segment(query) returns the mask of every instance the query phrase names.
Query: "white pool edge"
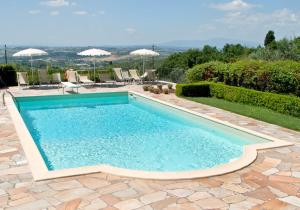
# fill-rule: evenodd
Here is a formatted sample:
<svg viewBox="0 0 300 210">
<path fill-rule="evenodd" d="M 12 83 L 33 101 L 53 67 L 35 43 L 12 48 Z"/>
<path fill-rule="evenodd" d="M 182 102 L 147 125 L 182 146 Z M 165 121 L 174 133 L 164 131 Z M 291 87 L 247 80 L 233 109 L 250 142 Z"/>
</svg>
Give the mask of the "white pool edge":
<svg viewBox="0 0 300 210">
<path fill-rule="evenodd" d="M 7 96 L 6 100 L 7 102 L 7 107 L 13 121 L 23 149 L 28 161 L 31 172 L 35 181 L 47 180 L 49 179 L 73 176 L 95 173 L 106 173 L 121 176 L 145 179 L 166 180 L 177 180 L 202 178 L 226 174 L 239 170 L 249 165 L 257 159 L 258 150 L 268 149 L 294 145 L 293 143 L 285 141 L 254 131 L 208 116 L 207 115 L 195 112 L 182 107 L 177 106 L 133 91 L 128 91 L 129 94 L 133 94 L 159 103 L 200 117 L 247 133 L 256 136 L 266 139 L 271 142 L 243 146 L 244 147 L 244 151 L 241 157 L 231 162 L 207 169 L 201 170 L 196 170 L 180 172 L 151 172 L 136 170 L 125 169 L 106 165 L 89 166 L 51 171 L 49 171 L 41 155 L 16 106 L 11 96 Z"/>
</svg>

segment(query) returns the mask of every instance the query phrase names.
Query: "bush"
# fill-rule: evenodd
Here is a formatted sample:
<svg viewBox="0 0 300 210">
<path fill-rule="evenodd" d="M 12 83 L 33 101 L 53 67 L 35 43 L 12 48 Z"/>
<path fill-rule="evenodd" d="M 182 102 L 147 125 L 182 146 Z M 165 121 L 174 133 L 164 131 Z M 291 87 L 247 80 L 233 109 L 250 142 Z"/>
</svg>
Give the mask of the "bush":
<svg viewBox="0 0 300 210">
<path fill-rule="evenodd" d="M 204 82 L 206 83 L 186 84 L 178 84 L 176 87 L 176 93 L 178 96 L 195 97 L 207 97 L 211 96 L 229 101 L 262 107 L 264 107 L 276 111 L 280 113 L 286 114 L 298 117 L 300 117 L 300 98 L 292 96 L 276 94 L 248 89 L 240 87 L 234 87 L 219 83 L 212 83 Z"/>
<path fill-rule="evenodd" d="M 213 81 L 211 80 L 218 81 L 224 81 L 224 74 L 227 72 L 228 66 L 229 65 L 221 62 L 215 61 L 214 62 L 210 62 L 199 65 L 197 65 L 191 69 L 187 71 L 186 76 L 189 82 L 195 82 L 204 80 Z"/>
<path fill-rule="evenodd" d="M 271 62 L 252 60 L 242 60 L 231 64 L 227 64 L 219 62 L 211 62 L 199 65 L 197 65 L 191 69 L 188 70 L 186 74 L 187 80 L 190 82 L 207 81 L 222 82 L 227 85 L 244 87 L 253 89 L 257 90 L 273 92 L 278 93 L 290 93 L 295 95 L 300 96 L 300 62 L 292 61 L 281 61 Z"/>
<path fill-rule="evenodd" d="M 198 84 L 177 84 L 176 87 L 176 95 L 178 96 L 195 97 L 209 97 L 210 95 L 210 83 L 200 83 Z"/>
<path fill-rule="evenodd" d="M 10 65 L 0 65 L 0 88 L 11 86 L 13 86 L 17 85 L 17 78 L 15 69 Z"/>
</svg>

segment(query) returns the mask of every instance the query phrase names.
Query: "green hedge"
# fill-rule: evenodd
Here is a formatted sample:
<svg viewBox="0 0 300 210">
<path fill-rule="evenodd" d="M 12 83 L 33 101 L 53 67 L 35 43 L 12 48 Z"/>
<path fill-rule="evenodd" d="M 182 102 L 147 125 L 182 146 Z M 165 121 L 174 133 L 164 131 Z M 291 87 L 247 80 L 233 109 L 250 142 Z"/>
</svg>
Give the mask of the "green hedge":
<svg viewBox="0 0 300 210">
<path fill-rule="evenodd" d="M 194 97 L 214 97 L 222 99 L 233 102 L 241 103 L 251 105 L 263 107 L 276 111 L 280 113 L 286 114 L 298 117 L 300 117 L 300 98 L 292 96 L 276 94 L 248 89 L 240 87 L 235 87 L 219 83 L 213 83 L 203 82 L 205 83 L 185 84 L 178 84 L 176 87 L 176 92 L 177 96 Z M 209 91 L 207 91 L 207 87 L 209 87 Z"/>
<path fill-rule="evenodd" d="M 9 65 L 0 65 L 0 88 L 11 86 L 13 86 L 17 85 L 16 72 L 13 66 Z"/>
<path fill-rule="evenodd" d="M 242 60 L 234 63 L 228 64 L 220 62 L 211 62 L 195 66 L 187 71 L 186 76 L 188 81 L 191 82 L 207 81 L 222 82 L 227 85 L 243 87 L 249 88 L 262 91 L 281 93 L 289 93 L 300 96 L 300 62 L 292 61 L 280 61 L 272 62 L 252 60 Z"/>
</svg>

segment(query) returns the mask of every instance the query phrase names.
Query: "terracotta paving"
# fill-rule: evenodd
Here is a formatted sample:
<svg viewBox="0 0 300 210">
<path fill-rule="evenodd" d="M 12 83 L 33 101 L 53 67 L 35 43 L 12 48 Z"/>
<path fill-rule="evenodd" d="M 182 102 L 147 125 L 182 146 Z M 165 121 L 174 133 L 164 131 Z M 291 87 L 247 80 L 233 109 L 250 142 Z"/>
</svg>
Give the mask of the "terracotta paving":
<svg viewBox="0 0 300 210">
<path fill-rule="evenodd" d="M 260 151 L 257 160 L 249 166 L 236 172 L 220 176 L 202 179 L 179 181 L 160 181 L 135 179 L 100 173 L 80 176 L 56 179 L 46 181 L 34 182 L 12 121 L 6 108 L 0 105 L 0 209 L 6 209 L 10 210 L 17 209 L 31 210 L 40 209 L 63 209 L 68 210 L 79 209 L 130 210 L 134 209 L 141 210 L 175 210 L 222 209 L 243 210 L 248 209 L 263 210 L 300 209 L 300 133 L 276 126 L 261 122 L 204 105 L 199 104 L 178 98 L 172 94 L 168 95 L 155 95 L 146 93 L 151 96 L 238 125 L 288 141 L 296 143 L 289 147 Z M 40 95 L 61 93 L 57 89 L 47 90 L 21 90 L 12 87 L 10 91 L 17 95 Z M 110 88 L 80 88 L 79 92 L 96 92 L 117 90 Z M 118 88 L 118 90 L 129 90 L 142 91 L 141 86 L 130 86 Z"/>
</svg>

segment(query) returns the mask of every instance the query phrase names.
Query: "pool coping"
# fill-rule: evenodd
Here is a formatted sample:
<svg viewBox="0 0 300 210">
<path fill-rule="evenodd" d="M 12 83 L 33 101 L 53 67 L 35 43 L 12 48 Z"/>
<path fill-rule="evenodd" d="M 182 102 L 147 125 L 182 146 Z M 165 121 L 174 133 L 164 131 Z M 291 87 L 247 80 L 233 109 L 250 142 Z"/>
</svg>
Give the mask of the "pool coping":
<svg viewBox="0 0 300 210">
<path fill-rule="evenodd" d="M 234 125 L 228 122 L 217 119 L 204 114 L 199 113 L 167 102 L 156 99 L 134 91 L 122 91 L 148 99 L 197 116 L 238 130 L 253 135 L 266 139 L 271 142 L 243 146 L 244 150 L 242 156 L 228 163 L 222 164 L 208 169 L 179 172 L 150 172 L 137 170 L 133 170 L 115 167 L 108 165 L 87 166 L 53 171 L 49 171 L 40 153 L 17 108 L 11 96 L 6 97 L 7 107 L 13 121 L 23 149 L 28 161 L 29 167 L 35 181 L 39 181 L 57 178 L 67 177 L 95 173 L 105 173 L 128 177 L 145 179 L 164 180 L 177 180 L 202 178 L 226 174 L 239 170 L 246 167 L 256 160 L 259 150 L 290 146 L 294 145 L 293 143 L 281 140 L 240 126 Z"/>
</svg>

